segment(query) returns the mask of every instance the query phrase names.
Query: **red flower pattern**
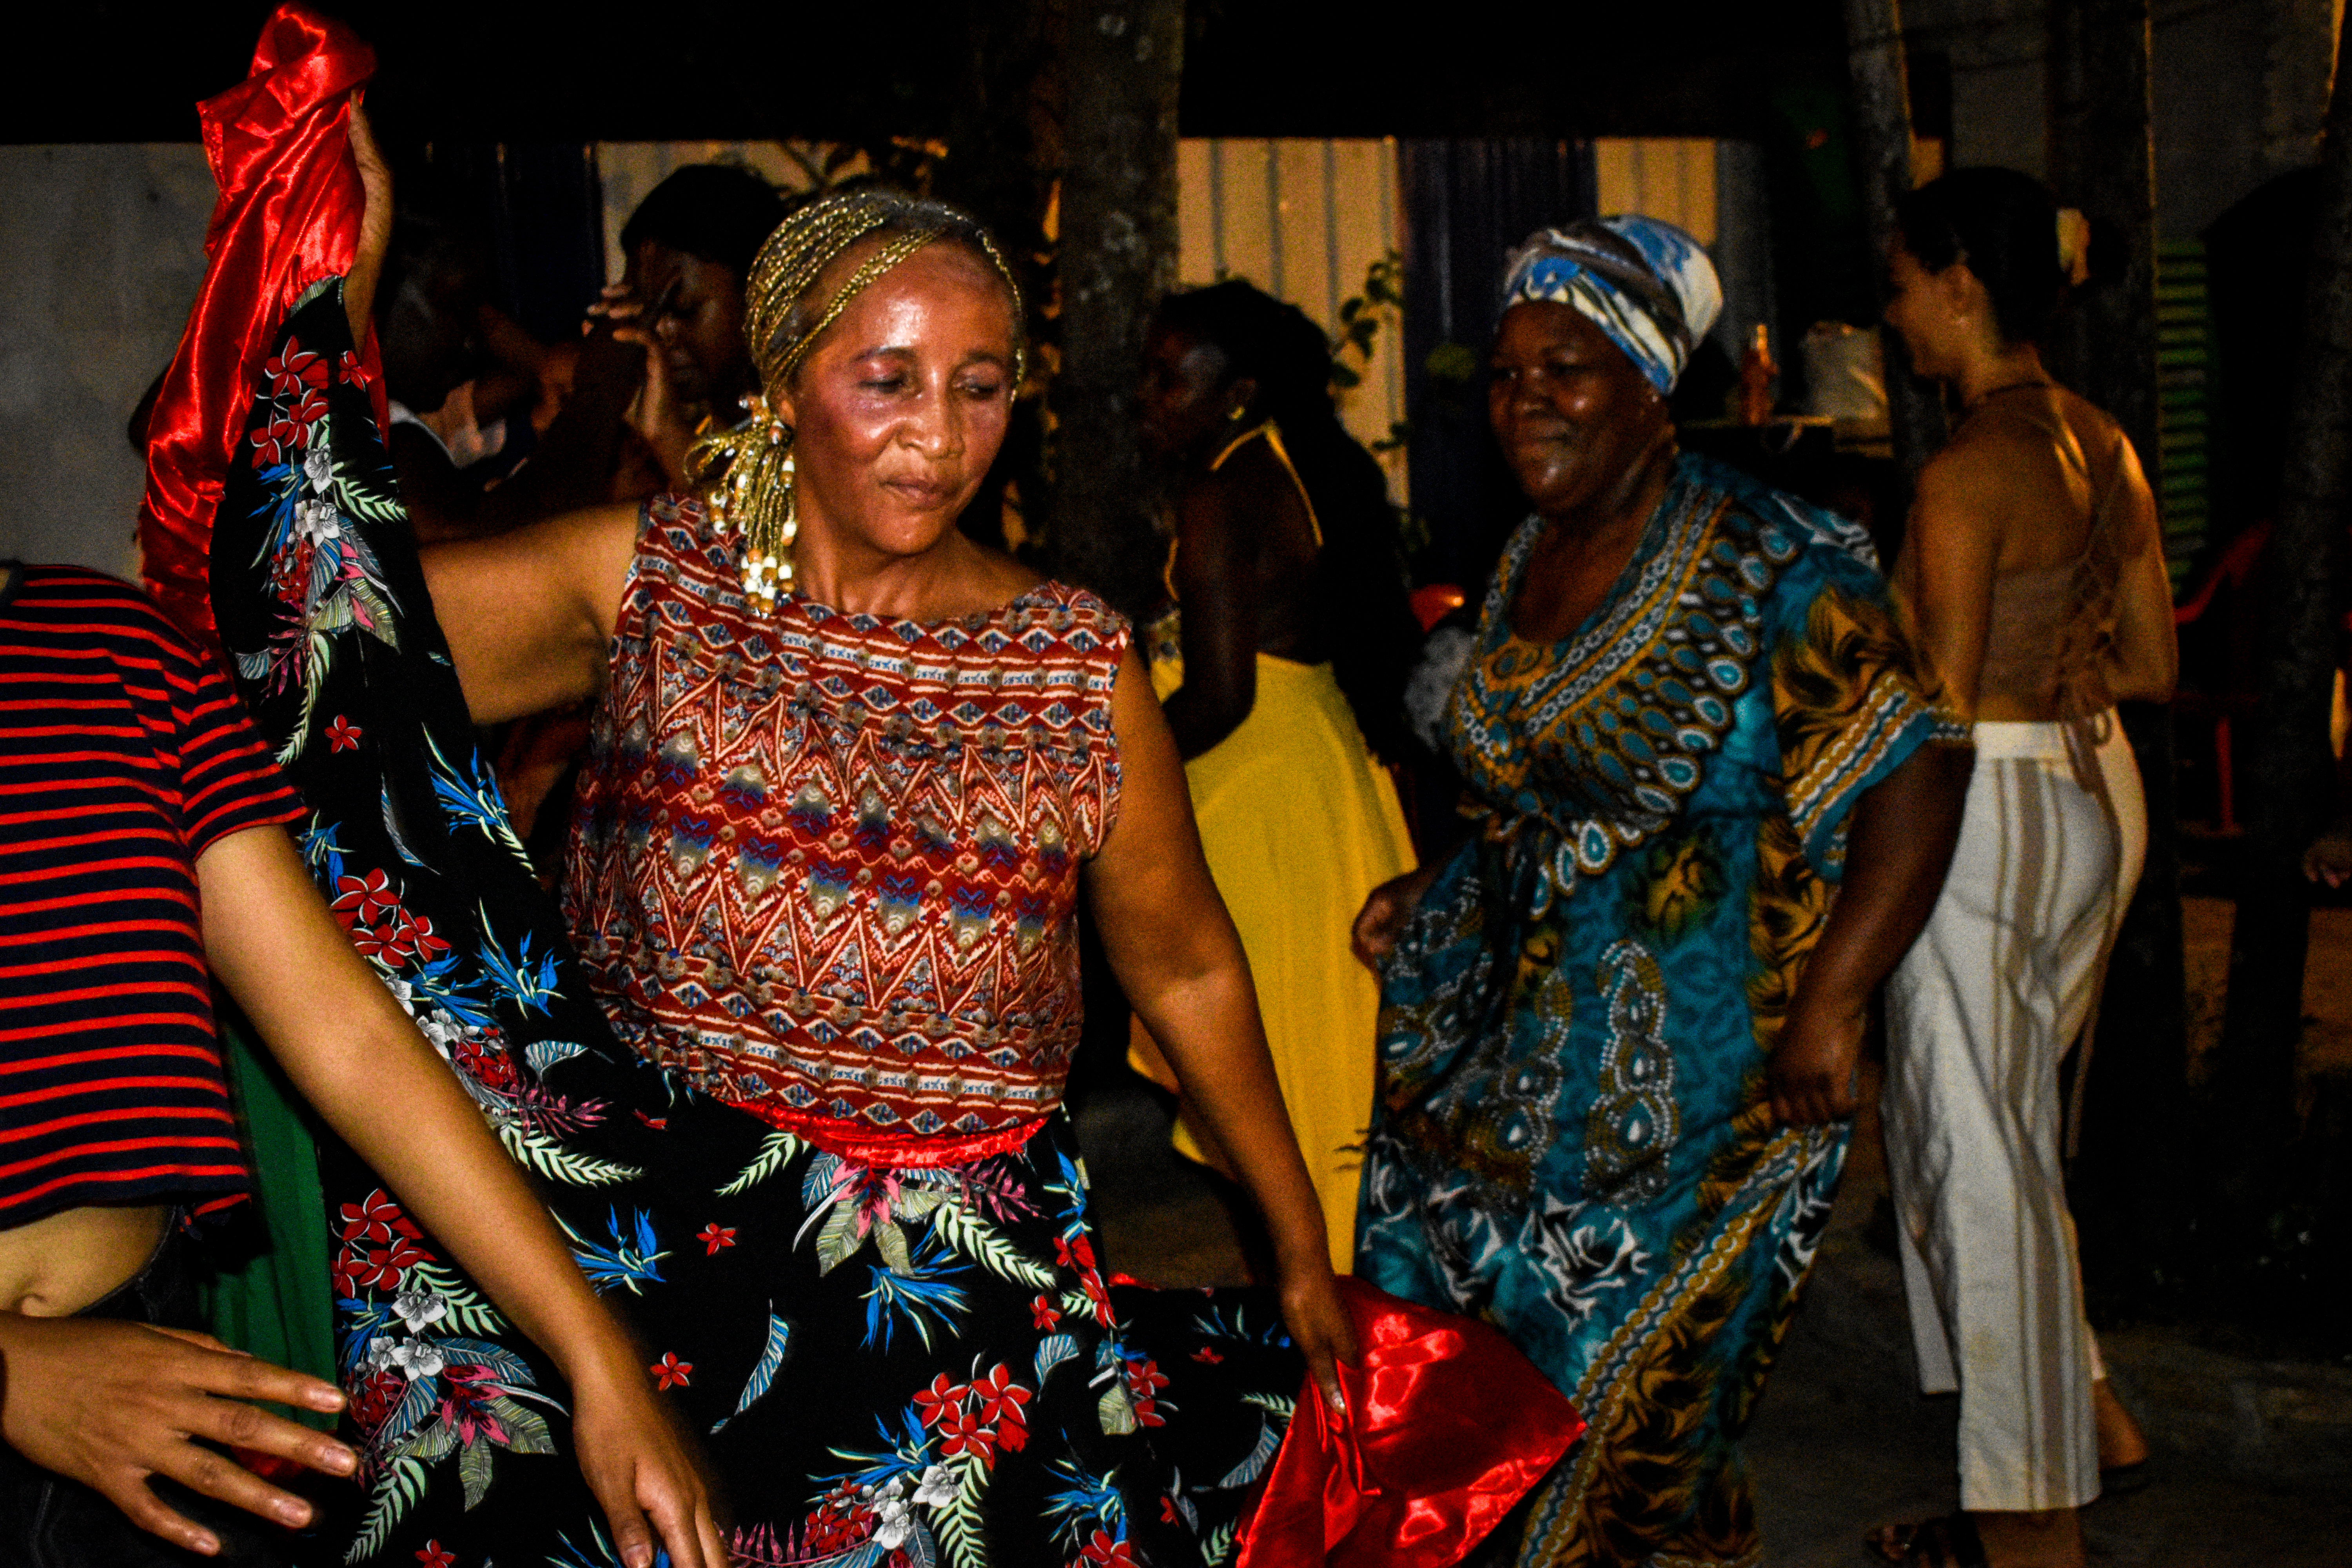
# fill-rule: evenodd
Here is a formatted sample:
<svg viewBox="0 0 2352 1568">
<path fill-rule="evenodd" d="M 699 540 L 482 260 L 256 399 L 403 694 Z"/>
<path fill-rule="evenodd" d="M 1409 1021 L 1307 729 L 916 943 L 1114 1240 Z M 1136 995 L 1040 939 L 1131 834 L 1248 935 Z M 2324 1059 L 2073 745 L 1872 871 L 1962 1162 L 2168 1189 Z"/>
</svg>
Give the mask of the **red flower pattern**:
<svg viewBox="0 0 2352 1568">
<path fill-rule="evenodd" d="M 1007 1423 L 1016 1426 L 1026 1426 L 1022 1406 L 1032 1398 L 1032 1391 L 1013 1383 L 1007 1367 L 1000 1363 L 991 1373 L 970 1385 L 970 1392 L 980 1399 L 979 1420 L 991 1426 Z"/>
<path fill-rule="evenodd" d="M 425 1568 L 454 1568 L 456 1558 L 454 1552 L 440 1546 L 436 1540 L 428 1540 L 425 1547 L 415 1552 L 416 1561 Z"/>
<path fill-rule="evenodd" d="M 387 1242 L 396 1234 L 412 1238 L 421 1237 L 421 1232 L 383 1189 L 374 1189 L 362 1204 L 341 1205 L 341 1238 L 347 1242 L 363 1240 Z"/>
<path fill-rule="evenodd" d="M 396 1291 L 401 1288 L 406 1268 L 430 1257 L 404 1237 L 394 1237 L 385 1247 L 369 1247 L 355 1244 L 347 1247 L 331 1271 L 340 1288 L 348 1295 L 363 1289 Z"/>
<path fill-rule="evenodd" d="M 1084 1563 L 1104 1568 L 1115 1565 L 1118 1568 L 1135 1568 L 1129 1542 L 1124 1540 L 1113 1541 L 1108 1532 L 1097 1529 L 1081 1552 Z"/>
<path fill-rule="evenodd" d="M 706 1245 L 706 1256 L 714 1256 L 719 1250 L 736 1246 L 736 1228 L 722 1226 L 711 1221 L 694 1237 Z"/>
<path fill-rule="evenodd" d="M 356 750 L 363 731 L 361 727 L 351 724 L 345 717 L 339 714 L 331 721 L 326 731 L 331 752 Z M 354 879 L 345 877 L 346 881 Z"/>
<path fill-rule="evenodd" d="M 960 1410 L 944 1417 L 939 1427 L 942 1438 L 941 1452 L 950 1458 L 970 1454 L 979 1458 L 984 1466 L 992 1469 L 995 1458 L 996 1434 Z"/>
<path fill-rule="evenodd" d="M 1157 1411 L 1157 1392 L 1169 1384 L 1168 1377 L 1160 1372 L 1155 1361 L 1129 1359 L 1125 1363 L 1127 1385 L 1139 1425 L 1146 1426 L 1163 1426 L 1166 1421 Z"/>
<path fill-rule="evenodd" d="M 367 1376 L 352 1392 L 352 1417 L 362 1432 L 373 1432 L 400 1405 L 405 1394 L 406 1381 L 397 1371 L 387 1368 Z"/>
<path fill-rule="evenodd" d="M 252 439 L 263 465 L 273 466 L 288 462 L 307 442 L 307 428 L 284 418 L 273 418 L 264 429 L 256 432 Z"/>
<path fill-rule="evenodd" d="M 449 944 L 436 934 L 430 918 L 422 916 L 411 918 L 403 911 L 391 944 L 397 955 L 405 958 L 411 957 L 429 961 L 449 951 Z"/>
<path fill-rule="evenodd" d="M 269 378 L 273 394 L 282 395 L 302 388 L 322 387 L 328 384 L 331 368 L 322 356 L 301 348 L 298 339 L 289 337 L 281 354 L 266 362 L 263 374 Z"/>
<path fill-rule="evenodd" d="M 499 1092 L 514 1093 L 520 1088 L 521 1079 L 501 1037 L 494 1034 L 468 1034 L 456 1042 L 451 1054 L 457 1068 L 475 1081 Z"/>
<path fill-rule="evenodd" d="M 676 1386 L 688 1386 L 694 1363 L 680 1361 L 674 1352 L 665 1353 L 660 1361 L 649 1366 L 648 1371 L 655 1378 L 660 1389 L 667 1390 Z"/>
<path fill-rule="evenodd" d="M 337 895 L 330 907 L 337 912 L 350 911 L 361 923 L 373 924 L 398 909 L 398 895 L 381 868 L 370 868 L 363 878 L 345 875 L 337 879 Z"/>
<path fill-rule="evenodd" d="M 338 369 L 342 380 L 352 385 L 364 389 L 372 384 L 373 379 L 359 353 L 353 350 L 345 350 L 338 360 Z"/>
<path fill-rule="evenodd" d="M 804 1528 L 806 1549 L 823 1557 L 843 1553 L 862 1545 L 872 1532 L 872 1510 L 864 1505 L 854 1483 L 843 1482 L 824 1496 L 817 1509 L 810 1515 Z"/>
<path fill-rule="evenodd" d="M 944 1373 L 937 1374 L 929 1389 L 919 1391 L 914 1396 L 914 1403 L 920 1412 L 925 1426 L 936 1426 L 951 1415 L 960 1413 L 961 1403 L 971 1390 L 967 1385 L 952 1384 Z"/>
</svg>

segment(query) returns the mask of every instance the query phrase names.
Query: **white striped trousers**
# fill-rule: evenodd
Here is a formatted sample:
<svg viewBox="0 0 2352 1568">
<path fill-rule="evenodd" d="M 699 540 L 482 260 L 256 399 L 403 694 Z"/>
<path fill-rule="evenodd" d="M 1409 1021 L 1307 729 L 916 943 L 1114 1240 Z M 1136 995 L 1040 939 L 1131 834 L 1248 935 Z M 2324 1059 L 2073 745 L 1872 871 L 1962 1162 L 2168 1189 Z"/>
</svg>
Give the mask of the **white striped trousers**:
<svg viewBox="0 0 2352 1568">
<path fill-rule="evenodd" d="M 2128 745 L 2110 715 L 2097 759 L 2118 818 L 2112 829 L 2096 798 L 2074 780 L 2058 723 L 1979 723 L 1964 823 L 1949 877 L 1928 924 L 1887 985 L 1889 1061 L 1882 1104 L 1906 1282 L 1923 1391 L 1958 1392 L 1960 1502 L 1969 1510 L 2039 1510 L 2079 1506 L 2098 1495 L 2098 1470 L 2091 1384 L 2102 1372 L 2083 1310 L 2075 1237 L 2063 1186 L 2058 1068 L 2092 1010 L 2101 952 L 2145 858 L 2145 803 Z"/>
</svg>

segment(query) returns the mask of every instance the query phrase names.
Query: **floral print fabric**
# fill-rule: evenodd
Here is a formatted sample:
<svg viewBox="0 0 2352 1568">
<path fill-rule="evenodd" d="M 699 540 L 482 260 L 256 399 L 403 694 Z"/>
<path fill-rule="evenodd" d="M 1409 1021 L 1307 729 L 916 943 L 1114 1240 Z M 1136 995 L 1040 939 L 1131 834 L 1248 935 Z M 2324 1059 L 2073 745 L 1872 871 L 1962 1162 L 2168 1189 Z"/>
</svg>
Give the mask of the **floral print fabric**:
<svg viewBox="0 0 2352 1568">
<path fill-rule="evenodd" d="M 1538 1492 L 1518 1561 L 1528 1564 L 1653 1561 L 1725 1565 L 1755 1561 L 1755 1523 L 1733 1445 L 1769 1367 L 1830 1209 L 1848 1130 L 1779 1128 L 1763 1099 L 1764 1066 L 1832 898 L 1852 803 L 1937 731 L 1866 542 L 1850 524 L 1687 456 L 1610 601 L 1562 644 L 1533 646 L 1513 634 L 1507 613 L 1541 523 L 1532 520 L 1513 542 L 1486 600 L 1473 658 L 1446 712 L 1453 756 L 1485 808 L 1484 829 L 1441 870 L 1384 968 L 1379 1105 L 1367 1154 L 1358 1272 L 1384 1290 L 1496 1321 L 1588 1416 L 1591 1432 Z"/>
<path fill-rule="evenodd" d="M 869 1567 L 1201 1563 L 1231 1552 L 1253 1481 L 1271 1461 L 1303 1370 L 1265 1298 L 1123 1290 L 1106 1280 L 1067 1121 L 1050 1107 L 1012 1149 L 961 1163 L 853 1163 L 724 1104 L 617 1046 L 537 886 L 474 740 L 400 507 L 335 279 L 292 310 L 254 390 L 243 459 L 227 474 L 213 542 L 215 614 L 257 721 L 311 810 L 299 836 L 309 866 L 349 934 L 542 1192 L 592 1284 L 635 1324 L 655 1381 L 709 1451 L 731 1506 L 738 1564 L 830 1563 Z M 616 1559 L 575 1464 L 562 1380 L 356 1155 L 326 1135 L 320 1148 L 349 1436 L 364 1456 L 357 1498 L 313 1533 L 306 1562 L 433 1568 L 590 1568 Z"/>
</svg>

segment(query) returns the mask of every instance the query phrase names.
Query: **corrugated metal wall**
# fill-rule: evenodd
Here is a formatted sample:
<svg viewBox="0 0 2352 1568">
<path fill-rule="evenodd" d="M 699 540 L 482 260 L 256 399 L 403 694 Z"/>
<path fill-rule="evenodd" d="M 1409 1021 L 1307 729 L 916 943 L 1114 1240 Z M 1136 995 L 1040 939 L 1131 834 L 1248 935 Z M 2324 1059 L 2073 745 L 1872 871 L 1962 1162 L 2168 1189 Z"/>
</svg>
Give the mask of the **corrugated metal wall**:
<svg viewBox="0 0 2352 1568">
<path fill-rule="evenodd" d="M 1342 301 L 1362 293 L 1368 270 L 1385 255 L 1404 252 L 1398 143 L 1394 139 L 1185 139 L 1179 147 L 1180 281 L 1188 287 L 1237 277 L 1299 307 L 1328 332 L 1336 329 Z M 1679 224 L 1709 246 L 1717 242 L 1717 144 L 1706 141 L 1616 139 L 1590 143 L 1601 212 L 1639 211 Z M 786 188 L 806 188 L 824 149 L 811 143 L 797 157 L 779 144 L 756 142 L 604 143 L 597 148 L 610 277 L 621 275 L 617 233 L 638 202 L 666 175 L 687 163 L 718 161 L 744 164 Z M 1404 331 L 1392 310 L 1386 315 L 1360 384 L 1342 395 L 1341 417 L 1367 447 L 1384 441 L 1408 418 Z M 1392 497 L 1402 503 L 1407 496 L 1405 456 L 1401 448 L 1384 456 Z M 1475 289 L 1490 289 L 1493 278 L 1481 276 Z"/>
<path fill-rule="evenodd" d="M 1397 151 L 1394 140 L 1186 139 L 1179 146 L 1180 280 L 1189 287 L 1236 277 L 1297 306 L 1329 332 L 1336 331 L 1342 301 L 1361 293 L 1370 267 L 1399 247 Z M 1384 440 L 1405 417 L 1401 326 L 1391 312 L 1383 322 L 1360 384 L 1342 395 L 1341 415 L 1349 431 L 1367 445 Z M 1402 502 L 1404 491 L 1403 454 L 1387 456 L 1391 495 Z"/>
<path fill-rule="evenodd" d="M 1398 147 L 1394 140 L 1186 139 L 1179 150 L 1180 278 L 1187 286 L 1239 277 L 1299 307 L 1330 332 L 1337 327 L 1340 302 L 1361 292 L 1368 268 L 1389 252 L 1404 252 Z M 1680 225 L 1710 246 L 1718 238 L 1717 143 L 1706 140 L 1614 139 L 1591 143 L 1601 212 L 1642 212 Z M 1402 326 L 1391 314 L 1384 323 L 1361 384 L 1342 396 L 1342 416 L 1351 432 L 1368 445 L 1385 439 L 1407 416 L 1407 377 Z M 1392 497 L 1402 503 L 1407 494 L 1404 452 L 1386 455 Z M 1492 278 L 1481 275 L 1476 289 L 1491 288 Z M 1486 264 L 1487 273 L 1500 265 L 1499 253 Z"/>
</svg>

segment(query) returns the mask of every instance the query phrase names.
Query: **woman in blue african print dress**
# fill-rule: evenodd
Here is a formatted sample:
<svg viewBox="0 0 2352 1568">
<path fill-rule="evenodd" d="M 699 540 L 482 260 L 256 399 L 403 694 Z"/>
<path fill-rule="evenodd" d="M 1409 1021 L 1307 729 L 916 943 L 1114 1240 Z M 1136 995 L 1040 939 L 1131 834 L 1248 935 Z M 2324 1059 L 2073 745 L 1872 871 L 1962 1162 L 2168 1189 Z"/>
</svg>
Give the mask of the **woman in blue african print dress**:
<svg viewBox="0 0 2352 1568">
<path fill-rule="evenodd" d="M 1612 219 L 1539 233 L 1515 257 L 1489 398 L 1496 432 L 1538 510 L 1507 549 L 1444 726 L 1476 807 L 1478 830 L 1454 857 L 1377 892 L 1358 925 L 1360 949 L 1381 966 L 1380 1099 L 1367 1151 L 1357 1270 L 1384 1290 L 1497 1322 L 1588 1416 L 1590 1434 L 1534 1495 L 1516 1557 L 1519 1563 L 1749 1565 L 1759 1549 L 1734 1441 L 1757 1397 L 1826 1218 L 1844 1152 L 1864 1005 L 1931 907 L 1956 829 L 1958 777 L 1930 739 L 1939 733 L 1864 536 L 1848 523 L 1675 448 L 1664 397 L 1720 302 L 1711 268 L 1687 235 L 1645 219 Z"/>
</svg>

